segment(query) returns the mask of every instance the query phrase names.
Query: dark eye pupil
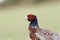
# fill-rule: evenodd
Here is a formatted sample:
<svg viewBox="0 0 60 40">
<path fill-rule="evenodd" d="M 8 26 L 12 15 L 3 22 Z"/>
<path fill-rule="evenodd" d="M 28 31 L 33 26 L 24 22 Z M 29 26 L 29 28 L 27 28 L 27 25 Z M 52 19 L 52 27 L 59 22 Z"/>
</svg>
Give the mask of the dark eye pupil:
<svg viewBox="0 0 60 40">
<path fill-rule="evenodd" d="M 28 21 L 30 21 L 29 18 Z"/>
</svg>

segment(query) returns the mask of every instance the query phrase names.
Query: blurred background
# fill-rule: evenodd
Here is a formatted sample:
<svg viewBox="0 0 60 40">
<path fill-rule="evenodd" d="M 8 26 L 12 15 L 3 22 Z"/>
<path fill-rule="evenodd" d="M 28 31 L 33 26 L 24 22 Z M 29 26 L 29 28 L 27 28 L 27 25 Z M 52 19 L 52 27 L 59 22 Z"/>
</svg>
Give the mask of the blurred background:
<svg viewBox="0 0 60 40">
<path fill-rule="evenodd" d="M 60 0 L 0 0 L 0 40 L 31 40 L 29 37 L 29 33 L 28 28 L 29 22 L 28 21 L 24 19 L 27 15 L 28 14 L 30 14 L 31 13 L 36 15 L 38 19 L 39 26 L 44 29 L 47 29 L 52 31 L 55 32 L 60 35 Z"/>
<path fill-rule="evenodd" d="M 45 3 L 43 2 L 54 1 L 60 1 L 60 0 L 0 0 L 0 5 L 3 6 L 13 5 L 17 5 L 20 4 L 18 5 L 27 4 L 31 4 L 42 3 L 42 2 Z"/>
</svg>

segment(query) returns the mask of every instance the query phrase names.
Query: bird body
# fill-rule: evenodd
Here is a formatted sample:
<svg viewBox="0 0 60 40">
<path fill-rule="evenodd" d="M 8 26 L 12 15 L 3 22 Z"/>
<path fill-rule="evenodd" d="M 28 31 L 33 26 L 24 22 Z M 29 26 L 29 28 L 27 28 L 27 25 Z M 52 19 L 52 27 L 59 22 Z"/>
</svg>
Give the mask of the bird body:
<svg viewBox="0 0 60 40">
<path fill-rule="evenodd" d="M 35 33 L 37 36 L 38 37 L 42 40 L 42 39 L 49 40 L 60 40 L 59 34 L 58 36 L 57 34 L 50 31 L 51 30 L 41 29 L 39 30 L 38 28 L 36 33 Z"/>
<path fill-rule="evenodd" d="M 32 40 L 60 40 L 60 36 L 53 32 L 52 31 L 40 28 L 38 25 L 37 17 L 35 15 L 31 14 L 30 14 L 26 17 L 28 17 L 28 21 L 31 23 L 29 25 L 30 37 Z"/>
</svg>

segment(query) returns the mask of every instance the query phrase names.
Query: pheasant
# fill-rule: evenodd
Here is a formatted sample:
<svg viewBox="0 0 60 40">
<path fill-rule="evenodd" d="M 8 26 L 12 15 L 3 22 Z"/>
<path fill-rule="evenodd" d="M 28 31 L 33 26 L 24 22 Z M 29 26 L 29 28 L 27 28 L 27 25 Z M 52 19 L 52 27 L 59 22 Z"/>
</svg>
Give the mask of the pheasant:
<svg viewBox="0 0 60 40">
<path fill-rule="evenodd" d="M 49 30 L 44 29 L 40 28 L 38 24 L 37 17 L 36 16 L 32 14 L 28 14 L 27 17 L 29 19 L 27 19 L 30 23 L 28 28 L 31 40 L 60 40 L 60 36 L 57 34 Z"/>
</svg>

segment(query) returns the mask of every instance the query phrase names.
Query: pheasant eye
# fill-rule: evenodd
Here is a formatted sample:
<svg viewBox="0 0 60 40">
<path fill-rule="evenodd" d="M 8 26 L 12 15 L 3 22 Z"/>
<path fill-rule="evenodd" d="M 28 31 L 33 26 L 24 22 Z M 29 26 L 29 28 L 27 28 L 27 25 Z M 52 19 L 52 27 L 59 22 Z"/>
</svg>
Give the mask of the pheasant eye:
<svg viewBox="0 0 60 40">
<path fill-rule="evenodd" d="M 30 15 L 26 16 L 29 17 L 29 16 Z"/>
</svg>

